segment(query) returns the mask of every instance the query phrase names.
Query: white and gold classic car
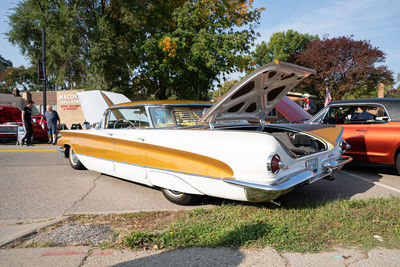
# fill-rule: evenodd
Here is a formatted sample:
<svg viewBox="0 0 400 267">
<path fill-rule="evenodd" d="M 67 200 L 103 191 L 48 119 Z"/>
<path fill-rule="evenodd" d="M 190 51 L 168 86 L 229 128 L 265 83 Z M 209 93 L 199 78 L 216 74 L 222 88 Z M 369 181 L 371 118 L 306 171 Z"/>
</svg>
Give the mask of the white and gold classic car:
<svg viewBox="0 0 400 267">
<path fill-rule="evenodd" d="M 314 72 L 314 70 L 283 62 L 272 62 L 249 75 L 228 92 L 216 103 L 185 101 L 154 101 L 134 102 L 112 105 L 112 94 L 98 91 L 109 106 L 95 127 L 84 130 L 62 131 L 59 141 L 60 150 L 68 159 L 74 169 L 87 169 L 154 187 L 160 188 L 169 201 L 179 204 L 187 204 L 202 195 L 242 201 L 257 202 L 271 201 L 299 185 L 312 183 L 324 177 L 329 177 L 334 170 L 340 168 L 352 158 L 341 155 L 348 146 L 341 138 L 343 130 L 341 126 L 298 124 L 267 124 L 264 120 L 269 113 L 286 94 L 290 90 L 303 79 Z M 280 111 L 292 118 L 303 111 L 284 99 L 287 104 L 280 104 Z M 83 92 L 79 97 L 81 103 L 85 102 Z M 88 98 L 96 101 L 95 97 Z"/>
</svg>

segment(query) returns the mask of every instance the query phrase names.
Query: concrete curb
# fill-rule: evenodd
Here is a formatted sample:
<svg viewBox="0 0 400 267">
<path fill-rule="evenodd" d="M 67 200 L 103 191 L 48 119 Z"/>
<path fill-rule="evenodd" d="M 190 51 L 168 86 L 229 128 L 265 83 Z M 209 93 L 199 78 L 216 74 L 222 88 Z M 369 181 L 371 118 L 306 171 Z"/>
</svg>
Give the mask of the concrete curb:
<svg viewBox="0 0 400 267">
<path fill-rule="evenodd" d="M 28 237 L 36 233 L 40 230 L 44 228 L 59 222 L 68 218 L 68 216 L 59 217 L 46 221 L 32 222 L 19 224 L 17 223 L 5 225 L 0 225 L 0 248 L 9 244 L 18 239 Z"/>
<path fill-rule="evenodd" d="M 87 246 L 67 247 L 29 248 L 0 250 L 0 266 L 106 266 L 208 266 L 212 267 L 217 266 L 249 266 L 294 267 L 319 266 L 323 267 L 330 266 L 346 266 L 353 267 L 376 266 L 395 267 L 400 266 L 400 250 L 376 248 L 369 251 L 350 249 L 337 248 L 332 251 L 308 254 L 296 253 L 278 253 L 274 248 L 252 249 L 237 249 L 224 247 L 208 248 L 193 247 L 189 248 L 165 250 L 166 249 L 145 251 L 121 249 L 103 249 Z"/>
</svg>

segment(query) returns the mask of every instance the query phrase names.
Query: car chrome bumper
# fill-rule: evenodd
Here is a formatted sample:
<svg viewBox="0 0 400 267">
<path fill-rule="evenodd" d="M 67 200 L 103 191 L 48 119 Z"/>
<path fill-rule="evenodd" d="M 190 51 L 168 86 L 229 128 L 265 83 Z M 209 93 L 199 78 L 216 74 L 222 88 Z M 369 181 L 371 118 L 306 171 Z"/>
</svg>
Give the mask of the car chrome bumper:
<svg viewBox="0 0 400 267">
<path fill-rule="evenodd" d="M 331 175 L 332 171 L 337 170 L 343 167 L 344 165 L 352 160 L 352 158 L 347 156 L 343 156 L 337 160 L 325 161 L 322 165 L 325 169 L 322 173 L 316 174 L 311 171 L 307 170 L 302 171 L 295 174 L 286 181 L 280 184 L 276 185 L 268 185 L 258 184 L 235 180 L 229 178 L 223 179 L 224 182 L 235 185 L 243 187 L 245 190 L 248 201 L 253 202 L 263 202 L 273 200 L 279 196 L 289 192 L 295 188 L 296 186 L 308 183 L 309 184 Z"/>
</svg>

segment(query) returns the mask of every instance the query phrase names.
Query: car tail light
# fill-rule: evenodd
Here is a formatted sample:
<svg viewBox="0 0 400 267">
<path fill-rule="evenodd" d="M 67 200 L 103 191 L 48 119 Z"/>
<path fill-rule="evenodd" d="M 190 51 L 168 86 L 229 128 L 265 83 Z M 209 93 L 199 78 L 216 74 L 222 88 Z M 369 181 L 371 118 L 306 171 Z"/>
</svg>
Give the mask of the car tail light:
<svg viewBox="0 0 400 267">
<path fill-rule="evenodd" d="M 285 167 L 285 165 L 281 160 L 279 156 L 280 155 L 275 154 L 274 155 L 270 155 L 267 162 L 267 169 L 269 172 L 273 174 L 277 174 L 280 170 L 281 168 Z"/>
<path fill-rule="evenodd" d="M 341 139 L 340 145 L 340 149 L 342 153 L 343 153 L 351 147 L 345 140 Z"/>
</svg>

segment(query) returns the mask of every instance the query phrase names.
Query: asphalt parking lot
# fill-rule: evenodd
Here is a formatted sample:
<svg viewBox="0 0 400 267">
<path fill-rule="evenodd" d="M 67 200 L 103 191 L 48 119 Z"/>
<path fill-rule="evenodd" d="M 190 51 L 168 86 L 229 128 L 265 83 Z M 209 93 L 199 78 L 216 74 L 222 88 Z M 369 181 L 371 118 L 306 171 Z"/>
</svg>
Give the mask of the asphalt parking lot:
<svg viewBox="0 0 400 267">
<path fill-rule="evenodd" d="M 68 160 L 61 156 L 54 145 L 36 145 L 32 147 L 22 147 L 9 144 L 0 144 L 0 245 L 10 239 L 39 224 L 51 222 L 69 214 L 87 214 L 131 212 L 149 210 L 167 210 L 186 209 L 195 207 L 220 204 L 222 200 L 211 198 L 204 198 L 204 203 L 188 207 L 175 205 L 167 201 L 159 190 L 90 171 L 80 171 L 70 168 Z M 396 196 L 400 196 L 400 177 L 396 173 L 395 168 L 384 166 L 352 163 L 334 174 L 335 181 L 322 180 L 290 193 L 281 199 L 282 203 L 303 200 L 318 201 L 340 199 L 359 199 Z"/>
</svg>

